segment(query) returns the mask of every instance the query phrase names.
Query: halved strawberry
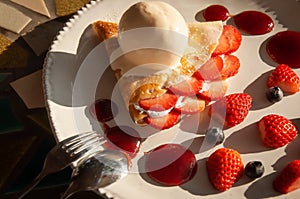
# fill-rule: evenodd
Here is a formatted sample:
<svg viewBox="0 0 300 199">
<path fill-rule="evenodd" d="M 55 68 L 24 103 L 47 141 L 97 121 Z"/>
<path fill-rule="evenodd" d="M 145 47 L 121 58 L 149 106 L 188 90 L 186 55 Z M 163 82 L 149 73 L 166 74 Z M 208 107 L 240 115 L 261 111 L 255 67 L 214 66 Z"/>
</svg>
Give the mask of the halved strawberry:
<svg viewBox="0 0 300 199">
<path fill-rule="evenodd" d="M 274 189 L 281 193 L 285 194 L 300 188 L 300 160 L 294 160 L 285 166 L 278 176 L 277 176 L 273 182 L 273 185 Z"/>
<path fill-rule="evenodd" d="M 240 46 L 241 45 L 242 37 L 241 33 L 233 26 L 229 25 L 224 25 L 223 27 L 223 31 L 219 39 L 219 41 L 218 45 L 215 50 L 214 49 L 213 55 L 228 54 L 235 52 Z"/>
<path fill-rule="evenodd" d="M 151 117 L 149 116 L 144 118 L 144 121 L 149 125 L 157 129 L 162 130 L 170 128 L 179 122 L 180 118 L 180 113 L 174 110 L 173 110 L 166 115 L 161 117 Z"/>
<path fill-rule="evenodd" d="M 150 98 L 141 100 L 138 102 L 139 106 L 145 110 L 160 111 L 164 111 L 174 107 L 177 101 L 177 96 L 170 92 L 167 92 L 155 98 Z"/>
<path fill-rule="evenodd" d="M 214 188 L 220 191 L 225 191 L 231 188 L 235 182 L 237 182 L 243 174 L 244 170 L 244 167 L 242 159 L 239 153 L 236 151 L 232 149 L 228 148 L 220 148 L 213 153 L 209 156 L 206 162 L 206 166 L 209 179 Z"/>
<path fill-rule="evenodd" d="M 260 132 L 260 136 L 263 144 L 268 147 L 275 148 L 281 147 L 287 144 L 293 140 L 294 140 L 298 133 L 298 131 L 295 125 L 288 119 L 282 116 L 275 114 L 271 114 L 264 116 L 258 123 L 258 127 Z"/>
<path fill-rule="evenodd" d="M 221 122 L 224 122 L 224 126 L 228 128 L 236 125 L 241 123 L 244 120 L 248 113 L 252 105 L 252 98 L 249 94 L 243 93 L 234 93 L 236 94 L 232 94 L 228 95 L 212 104 L 210 114 Z"/>
<path fill-rule="evenodd" d="M 223 56 L 223 58 L 224 64 L 220 73 L 221 73 L 222 78 L 225 79 L 233 76 L 237 74 L 239 70 L 240 66 L 240 62 L 238 58 L 238 57 L 235 56 L 230 54 L 227 54 Z"/>
<path fill-rule="evenodd" d="M 200 92 L 197 95 L 199 98 L 207 101 L 211 101 L 219 99 L 225 96 L 228 87 L 228 83 L 224 80 L 216 80 L 218 81 L 205 82 L 205 87 L 207 87 L 207 89 Z"/>
<path fill-rule="evenodd" d="M 169 90 L 175 94 L 181 96 L 190 96 L 195 95 L 201 90 L 204 81 L 202 80 L 197 79 L 196 77 L 192 76 L 193 77 L 189 77 L 188 79 L 181 82 L 177 84 L 170 87 Z"/>
<path fill-rule="evenodd" d="M 213 57 L 212 57 L 196 71 L 193 75 L 194 76 L 198 79 L 207 80 L 213 80 L 220 79 L 221 77 L 220 71 L 222 70 L 223 66 L 223 59 L 219 56 L 215 56 Z"/>
<path fill-rule="evenodd" d="M 175 110 L 176 110 L 184 114 L 192 114 L 203 111 L 205 109 L 206 103 L 204 100 L 199 99 L 195 96 L 186 96 L 182 99 L 181 103 L 178 104 L 178 106 L 175 106 Z"/>
<path fill-rule="evenodd" d="M 292 94 L 298 92 L 300 89 L 300 79 L 299 77 L 288 65 L 284 64 L 279 64 L 270 75 L 267 80 L 267 87 L 269 88 L 275 86 L 276 86 L 280 87 L 283 92 Z"/>
</svg>

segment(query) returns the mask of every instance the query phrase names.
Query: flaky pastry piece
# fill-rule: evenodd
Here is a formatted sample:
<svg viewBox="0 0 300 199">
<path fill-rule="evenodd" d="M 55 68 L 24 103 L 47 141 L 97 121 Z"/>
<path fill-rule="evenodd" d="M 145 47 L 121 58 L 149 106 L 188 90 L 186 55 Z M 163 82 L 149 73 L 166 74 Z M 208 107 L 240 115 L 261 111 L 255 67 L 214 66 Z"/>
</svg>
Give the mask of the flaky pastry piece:
<svg viewBox="0 0 300 199">
<path fill-rule="evenodd" d="M 140 78 L 132 77 L 130 76 L 123 79 L 123 83 L 121 84 L 120 89 L 131 116 L 135 123 L 141 125 L 145 125 L 144 118 L 147 117 L 147 113 L 137 110 L 134 105 L 143 99 L 154 98 L 159 96 L 165 93 L 169 87 L 178 83 L 188 77 L 192 76 L 195 71 L 210 58 L 212 53 L 216 47 L 223 28 L 222 22 L 208 22 L 202 23 L 198 22 L 188 23 L 189 31 L 189 44 L 182 57 L 177 67 L 173 67 L 165 72 L 155 74 Z M 114 53 L 114 50 L 119 47 L 117 43 L 118 29 L 118 23 L 103 21 L 100 20 L 93 23 L 93 27 L 101 41 L 111 40 L 112 42 L 105 43 L 109 55 Z M 126 65 L 127 71 L 135 67 L 135 66 L 125 60 L 120 58 L 115 60 L 110 64 L 117 78 L 121 79 L 123 74 L 127 72 L 123 70 L 125 67 L 118 67 Z"/>
</svg>

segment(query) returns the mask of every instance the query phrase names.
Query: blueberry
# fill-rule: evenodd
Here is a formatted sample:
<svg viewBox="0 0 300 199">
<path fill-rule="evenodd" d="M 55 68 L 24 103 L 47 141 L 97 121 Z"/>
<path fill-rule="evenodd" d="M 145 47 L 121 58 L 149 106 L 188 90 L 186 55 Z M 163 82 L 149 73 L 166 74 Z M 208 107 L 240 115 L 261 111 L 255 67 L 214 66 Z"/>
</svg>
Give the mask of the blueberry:
<svg viewBox="0 0 300 199">
<path fill-rule="evenodd" d="M 258 178 L 262 176 L 264 172 L 264 167 L 262 163 L 263 162 L 257 161 L 250 161 L 252 162 L 248 162 L 245 167 L 245 175 L 252 179 L 254 179 Z"/>
<path fill-rule="evenodd" d="M 206 139 L 208 143 L 218 145 L 216 144 L 221 144 L 224 140 L 225 137 L 224 134 L 223 130 L 217 127 L 213 127 L 208 129 L 207 128 L 206 135 Z"/>
<path fill-rule="evenodd" d="M 276 102 L 280 101 L 283 97 L 283 93 L 281 89 L 277 86 L 273 86 L 275 87 L 270 87 L 267 92 L 267 94 L 266 94 L 269 101 L 272 102 Z"/>
</svg>

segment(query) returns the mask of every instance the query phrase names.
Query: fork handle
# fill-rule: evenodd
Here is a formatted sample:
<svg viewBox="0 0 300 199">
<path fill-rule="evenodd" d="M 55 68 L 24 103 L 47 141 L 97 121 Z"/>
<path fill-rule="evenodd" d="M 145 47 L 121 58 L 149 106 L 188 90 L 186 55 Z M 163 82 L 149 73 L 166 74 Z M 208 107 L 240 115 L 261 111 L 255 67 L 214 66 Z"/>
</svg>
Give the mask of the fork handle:
<svg viewBox="0 0 300 199">
<path fill-rule="evenodd" d="M 15 199 L 20 199 L 22 198 L 27 194 L 42 180 L 47 174 L 47 173 L 42 171 L 44 171 L 43 169 L 35 179 L 34 177 L 34 179 L 30 184 L 25 187 L 18 193 L 16 195 Z"/>
</svg>

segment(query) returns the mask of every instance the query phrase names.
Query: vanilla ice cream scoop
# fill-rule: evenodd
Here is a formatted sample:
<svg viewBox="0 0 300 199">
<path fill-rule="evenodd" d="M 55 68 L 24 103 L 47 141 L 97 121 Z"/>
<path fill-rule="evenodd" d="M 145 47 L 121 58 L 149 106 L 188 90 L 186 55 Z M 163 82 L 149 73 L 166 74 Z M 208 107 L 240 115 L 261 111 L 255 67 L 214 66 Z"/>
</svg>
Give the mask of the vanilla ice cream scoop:
<svg viewBox="0 0 300 199">
<path fill-rule="evenodd" d="M 118 41 L 126 59 L 135 65 L 151 64 L 154 63 L 162 66 L 162 68 L 178 65 L 183 53 L 187 46 L 188 42 L 188 33 L 189 33 L 187 25 L 182 15 L 173 7 L 165 2 L 155 1 L 149 1 L 145 2 L 140 2 L 133 5 L 123 14 L 119 23 L 119 32 Z"/>
</svg>

